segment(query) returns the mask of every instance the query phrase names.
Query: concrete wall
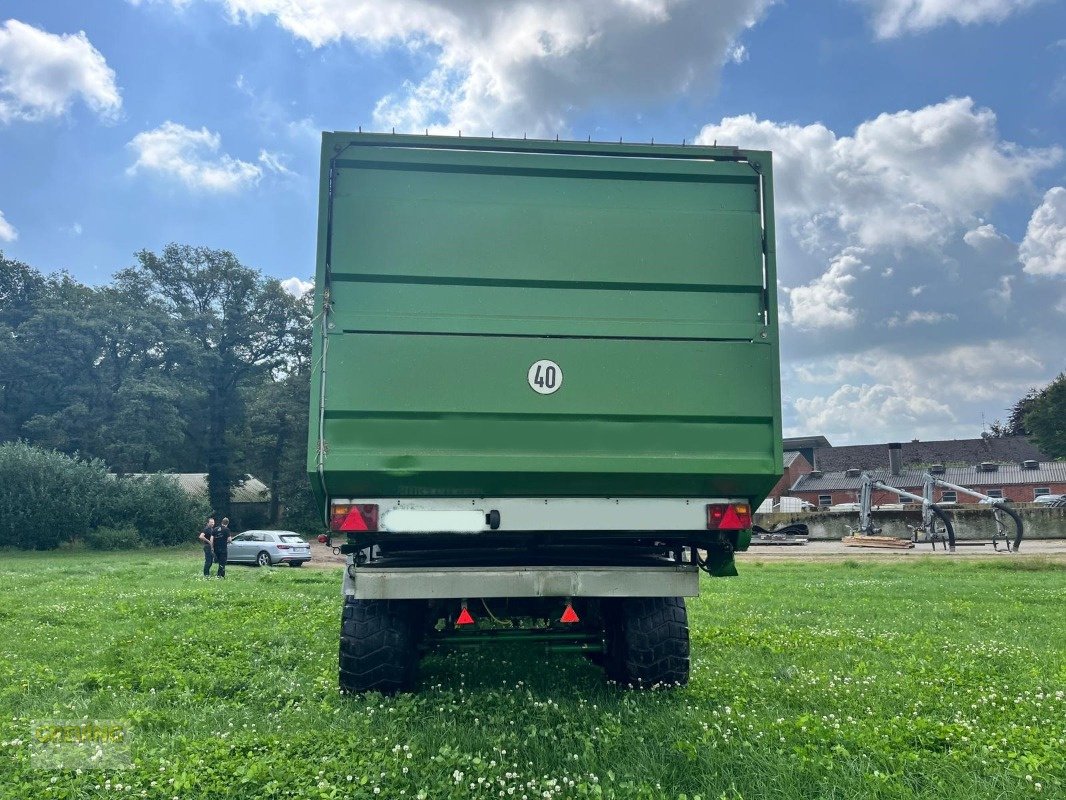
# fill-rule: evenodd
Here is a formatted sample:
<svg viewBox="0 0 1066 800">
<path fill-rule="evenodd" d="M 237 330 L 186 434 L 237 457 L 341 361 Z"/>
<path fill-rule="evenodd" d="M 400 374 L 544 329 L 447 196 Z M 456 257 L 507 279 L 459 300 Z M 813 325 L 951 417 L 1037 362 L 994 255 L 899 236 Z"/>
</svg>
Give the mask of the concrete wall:
<svg viewBox="0 0 1066 800">
<path fill-rule="evenodd" d="M 812 539 L 834 540 L 849 535 L 858 525 L 858 512 L 831 513 L 827 512 L 755 514 L 755 523 L 767 529 L 793 522 L 801 522 L 807 525 Z M 1011 506 L 1022 516 L 1025 537 L 1035 539 L 1066 539 L 1066 508 L 1046 508 L 1030 505 Z M 997 528 L 989 508 L 965 507 L 950 510 L 957 540 L 989 540 Z M 882 535 L 904 537 L 912 535 L 906 525 L 918 525 L 921 521 L 921 511 L 887 510 L 873 512 L 874 525 L 882 529 Z M 1014 523 L 1004 515 L 1008 535 L 1013 539 Z"/>
</svg>

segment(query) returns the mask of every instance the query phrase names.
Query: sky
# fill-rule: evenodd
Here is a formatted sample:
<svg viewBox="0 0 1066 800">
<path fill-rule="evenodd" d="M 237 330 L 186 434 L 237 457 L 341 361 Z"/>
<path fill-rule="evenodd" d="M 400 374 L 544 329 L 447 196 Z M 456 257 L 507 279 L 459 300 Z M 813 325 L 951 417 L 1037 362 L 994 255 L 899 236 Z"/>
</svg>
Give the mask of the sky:
<svg viewBox="0 0 1066 800">
<path fill-rule="evenodd" d="M 1051 0 L 220 0 L 0 0 L 0 251 L 45 271 L 62 270 L 96 285 L 133 262 L 135 252 L 177 242 L 227 249 L 297 292 L 308 284 L 314 269 L 320 135 L 323 130 L 378 130 L 726 144 L 774 151 L 785 435 L 825 435 L 833 444 L 976 437 L 1030 387 L 1044 385 L 1066 367 L 1066 2 Z"/>
</svg>

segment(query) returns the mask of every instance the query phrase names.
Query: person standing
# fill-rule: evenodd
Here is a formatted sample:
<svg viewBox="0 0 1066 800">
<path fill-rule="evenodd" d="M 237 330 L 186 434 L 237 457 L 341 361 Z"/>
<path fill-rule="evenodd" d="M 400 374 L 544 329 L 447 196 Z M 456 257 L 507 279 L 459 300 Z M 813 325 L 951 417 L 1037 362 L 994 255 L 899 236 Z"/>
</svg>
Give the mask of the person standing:
<svg viewBox="0 0 1066 800">
<path fill-rule="evenodd" d="M 215 521 L 214 517 L 209 517 L 205 527 L 199 534 L 198 539 L 203 545 L 204 555 L 203 578 L 210 578 L 210 569 L 213 562 L 213 550 L 211 540 L 215 526 Z"/>
<path fill-rule="evenodd" d="M 228 552 L 228 545 L 232 538 L 232 534 L 229 528 L 229 518 L 223 518 L 220 525 L 214 527 L 211 538 L 214 558 L 217 565 L 216 578 L 225 579 L 225 570 Z"/>
</svg>

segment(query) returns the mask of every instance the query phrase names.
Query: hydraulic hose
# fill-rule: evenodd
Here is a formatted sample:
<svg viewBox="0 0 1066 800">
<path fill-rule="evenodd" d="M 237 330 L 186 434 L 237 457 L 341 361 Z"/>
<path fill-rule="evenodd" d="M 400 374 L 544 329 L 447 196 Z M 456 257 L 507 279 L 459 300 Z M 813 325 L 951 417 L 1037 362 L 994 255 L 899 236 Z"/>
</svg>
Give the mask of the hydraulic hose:
<svg viewBox="0 0 1066 800">
<path fill-rule="evenodd" d="M 1016 535 L 1013 544 L 1013 550 L 1017 553 L 1023 538 L 1023 523 L 1021 517 L 1015 510 L 1004 504 L 996 504 L 993 510 L 1004 512 L 1013 519 L 1016 527 Z"/>
<path fill-rule="evenodd" d="M 953 553 L 956 549 L 956 542 L 954 529 L 951 521 L 949 515 L 935 504 L 930 504 L 929 508 L 936 517 L 940 519 L 944 526 L 947 534 L 949 549 Z"/>
</svg>

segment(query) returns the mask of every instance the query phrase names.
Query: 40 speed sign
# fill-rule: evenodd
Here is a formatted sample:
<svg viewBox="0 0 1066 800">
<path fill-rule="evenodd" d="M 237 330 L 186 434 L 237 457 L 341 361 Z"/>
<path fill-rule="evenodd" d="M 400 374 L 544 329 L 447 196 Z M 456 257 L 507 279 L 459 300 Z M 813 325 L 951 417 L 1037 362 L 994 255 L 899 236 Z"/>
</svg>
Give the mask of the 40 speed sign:
<svg viewBox="0 0 1066 800">
<path fill-rule="evenodd" d="M 539 394 L 551 394 L 555 392 L 561 387 L 563 380 L 563 371 L 556 362 L 549 360 L 539 360 L 532 364 L 528 371 L 527 378 L 530 387 Z"/>
</svg>

